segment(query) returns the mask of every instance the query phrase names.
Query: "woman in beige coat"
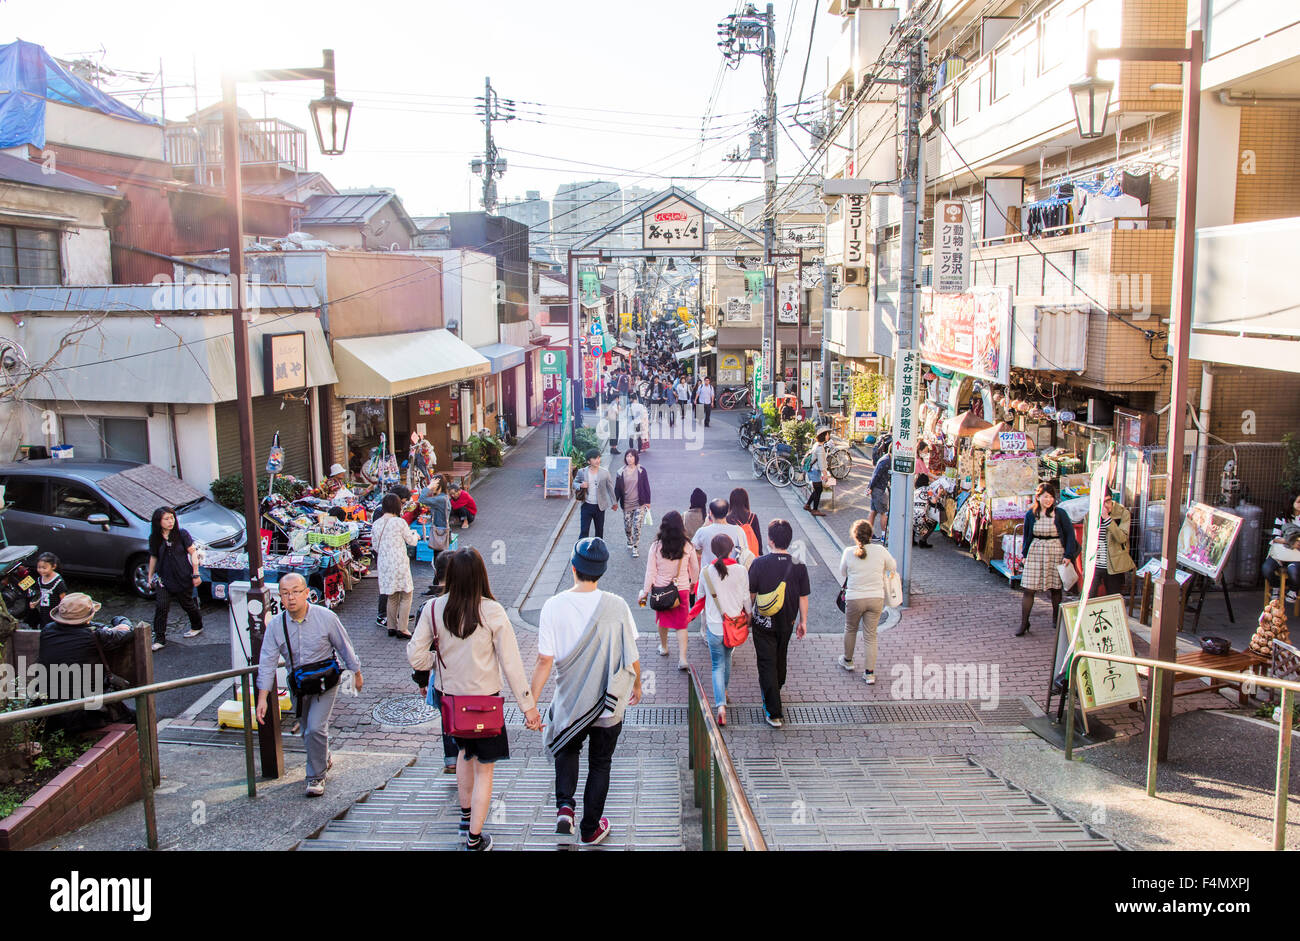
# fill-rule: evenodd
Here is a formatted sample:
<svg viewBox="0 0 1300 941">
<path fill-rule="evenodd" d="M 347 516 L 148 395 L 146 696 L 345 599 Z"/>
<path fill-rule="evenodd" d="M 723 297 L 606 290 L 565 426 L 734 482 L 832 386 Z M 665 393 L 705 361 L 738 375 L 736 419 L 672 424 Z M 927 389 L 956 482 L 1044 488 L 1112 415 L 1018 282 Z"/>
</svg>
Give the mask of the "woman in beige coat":
<svg viewBox="0 0 1300 941">
<path fill-rule="evenodd" d="M 1135 569 L 1136 565 L 1129 552 L 1129 531 L 1131 514 L 1122 504 L 1115 501 L 1108 491 L 1103 498 L 1100 521 L 1100 534 L 1090 596 L 1094 597 L 1113 594 L 1122 594 L 1125 582 L 1125 574 Z"/>
</svg>

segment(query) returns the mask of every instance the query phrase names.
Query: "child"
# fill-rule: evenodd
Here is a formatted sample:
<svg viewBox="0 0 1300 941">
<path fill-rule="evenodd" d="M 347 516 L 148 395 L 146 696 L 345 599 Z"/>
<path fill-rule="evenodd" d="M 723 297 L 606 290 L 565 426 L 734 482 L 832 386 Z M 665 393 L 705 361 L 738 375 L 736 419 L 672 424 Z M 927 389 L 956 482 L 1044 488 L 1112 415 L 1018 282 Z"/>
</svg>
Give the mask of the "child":
<svg viewBox="0 0 1300 941">
<path fill-rule="evenodd" d="M 36 558 L 37 579 L 28 590 L 29 608 L 25 620 L 30 626 L 40 629 L 50 622 L 50 613 L 62 600 L 67 593 L 66 583 L 58 572 L 59 558 L 51 552 L 43 552 Z"/>
</svg>

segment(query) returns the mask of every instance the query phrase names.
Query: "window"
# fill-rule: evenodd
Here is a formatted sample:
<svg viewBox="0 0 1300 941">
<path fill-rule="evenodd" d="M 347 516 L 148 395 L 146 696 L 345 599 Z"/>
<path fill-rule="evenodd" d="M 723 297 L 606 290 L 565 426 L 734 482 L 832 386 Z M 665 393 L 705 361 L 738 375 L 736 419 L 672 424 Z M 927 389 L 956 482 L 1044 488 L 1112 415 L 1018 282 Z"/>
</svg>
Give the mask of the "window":
<svg viewBox="0 0 1300 941">
<path fill-rule="evenodd" d="M 45 477 L 12 476 L 3 480 L 6 509 L 32 513 L 44 514 L 45 510 L 44 496 L 45 492 Z"/>
<path fill-rule="evenodd" d="M 66 519 L 85 521 L 92 515 L 103 514 L 109 517 L 112 522 L 119 523 L 126 521 L 98 496 L 84 487 L 76 484 L 56 483 L 53 488 L 53 516 Z"/>
<path fill-rule="evenodd" d="M 123 460 L 141 463 L 149 463 L 148 427 L 146 419 L 86 416 L 64 416 L 63 421 L 63 443 L 74 446 L 74 457 L 82 459 L 103 459 Z"/>
<path fill-rule="evenodd" d="M 0 284 L 13 285 L 56 285 L 62 283 L 59 249 L 60 235 L 59 231 L 7 226 L 0 226 Z"/>
</svg>

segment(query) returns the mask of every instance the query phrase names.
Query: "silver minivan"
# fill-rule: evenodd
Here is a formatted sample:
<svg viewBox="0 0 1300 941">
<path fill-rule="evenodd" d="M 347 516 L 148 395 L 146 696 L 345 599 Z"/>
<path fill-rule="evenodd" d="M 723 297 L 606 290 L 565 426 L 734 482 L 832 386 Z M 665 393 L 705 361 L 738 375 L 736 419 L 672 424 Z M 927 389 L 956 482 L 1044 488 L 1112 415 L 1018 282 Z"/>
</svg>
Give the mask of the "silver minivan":
<svg viewBox="0 0 1300 941">
<path fill-rule="evenodd" d="M 149 535 L 152 514 L 159 505 L 175 506 L 179 523 L 193 538 L 211 547 L 226 550 L 242 547 L 247 541 L 243 517 L 222 506 L 184 482 L 156 466 L 124 461 L 47 459 L 0 465 L 0 483 L 4 488 L 4 512 L 0 520 L 9 544 L 28 543 L 58 556 L 64 573 L 123 578 L 141 598 L 153 596 L 147 580 Z"/>
</svg>

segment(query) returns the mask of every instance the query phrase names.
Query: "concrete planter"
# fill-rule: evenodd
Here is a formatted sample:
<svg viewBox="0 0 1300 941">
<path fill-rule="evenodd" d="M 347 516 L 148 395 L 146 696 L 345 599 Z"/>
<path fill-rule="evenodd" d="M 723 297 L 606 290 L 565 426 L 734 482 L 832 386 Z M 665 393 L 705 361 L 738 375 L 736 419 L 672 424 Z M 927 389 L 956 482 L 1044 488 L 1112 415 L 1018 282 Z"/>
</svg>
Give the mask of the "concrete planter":
<svg viewBox="0 0 1300 941">
<path fill-rule="evenodd" d="M 134 725 L 114 724 L 106 727 L 99 741 L 27 800 L 17 811 L 0 821 L 0 850 L 24 849 L 79 827 L 140 799 L 142 795 L 137 734 Z"/>
</svg>

